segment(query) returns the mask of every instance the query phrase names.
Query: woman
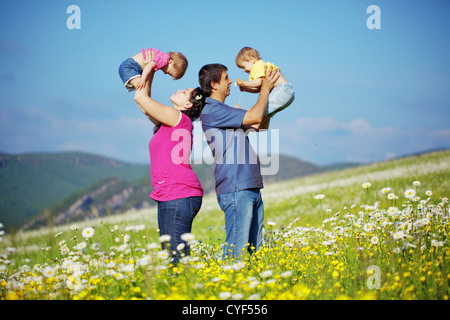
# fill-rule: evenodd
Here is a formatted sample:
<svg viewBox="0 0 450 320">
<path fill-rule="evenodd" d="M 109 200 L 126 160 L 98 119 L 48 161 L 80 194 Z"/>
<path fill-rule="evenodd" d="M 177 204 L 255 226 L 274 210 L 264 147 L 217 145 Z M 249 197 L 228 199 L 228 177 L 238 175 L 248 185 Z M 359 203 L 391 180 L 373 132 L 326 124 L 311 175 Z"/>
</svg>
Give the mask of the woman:
<svg viewBox="0 0 450 320">
<path fill-rule="evenodd" d="M 173 107 L 164 105 L 151 98 L 151 87 L 154 75 L 153 70 L 145 87 L 135 92 L 135 100 L 140 108 L 155 125 L 155 135 L 150 139 L 149 147 L 151 166 L 151 181 L 154 189 L 149 196 L 158 202 L 158 223 L 161 235 L 169 235 L 171 239 L 168 243 L 173 256 L 173 263 L 176 264 L 180 256 L 180 251 L 187 255 L 189 254 L 189 245 L 180 237 L 184 234 L 191 233 L 192 223 L 202 204 L 203 189 L 189 162 L 192 146 L 192 122 L 199 117 L 205 98 L 200 88 L 179 90 L 170 97 Z"/>
</svg>

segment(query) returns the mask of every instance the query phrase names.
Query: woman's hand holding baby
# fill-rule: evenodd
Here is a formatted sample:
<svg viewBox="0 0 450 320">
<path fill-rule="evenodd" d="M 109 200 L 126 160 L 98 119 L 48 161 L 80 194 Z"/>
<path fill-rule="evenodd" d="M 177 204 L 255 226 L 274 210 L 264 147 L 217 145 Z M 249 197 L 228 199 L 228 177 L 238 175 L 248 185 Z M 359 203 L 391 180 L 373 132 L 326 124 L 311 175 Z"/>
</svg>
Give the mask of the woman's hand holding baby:
<svg viewBox="0 0 450 320">
<path fill-rule="evenodd" d="M 145 52 L 144 65 L 144 69 L 138 83 L 135 88 L 136 90 L 140 90 L 144 88 L 147 81 L 148 81 L 148 77 L 149 75 L 156 66 L 156 62 L 154 60 L 154 53 L 152 50 L 148 49 Z"/>
</svg>

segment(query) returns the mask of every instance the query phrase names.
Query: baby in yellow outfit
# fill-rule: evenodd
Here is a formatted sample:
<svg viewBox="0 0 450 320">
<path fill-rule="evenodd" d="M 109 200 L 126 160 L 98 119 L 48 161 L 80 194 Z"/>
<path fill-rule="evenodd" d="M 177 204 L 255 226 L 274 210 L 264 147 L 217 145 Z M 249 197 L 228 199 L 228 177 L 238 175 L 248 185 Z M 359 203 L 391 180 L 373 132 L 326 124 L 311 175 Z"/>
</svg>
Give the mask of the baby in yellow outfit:
<svg viewBox="0 0 450 320">
<path fill-rule="evenodd" d="M 241 91 L 245 91 L 253 93 L 258 93 L 262 84 L 262 80 L 265 76 L 265 72 L 271 67 L 274 69 L 280 69 L 272 63 L 263 61 L 260 57 L 259 52 L 255 49 L 249 47 L 245 47 L 241 49 L 236 58 L 236 65 L 247 73 L 249 73 L 249 81 L 245 81 L 240 79 L 236 79 L 236 84 L 239 86 Z M 267 129 L 269 125 L 270 120 L 275 114 L 289 106 L 293 101 L 295 97 L 294 89 L 292 84 L 288 82 L 280 72 L 280 76 L 269 96 L 269 99 L 265 114 L 264 121 L 255 129 Z"/>
</svg>

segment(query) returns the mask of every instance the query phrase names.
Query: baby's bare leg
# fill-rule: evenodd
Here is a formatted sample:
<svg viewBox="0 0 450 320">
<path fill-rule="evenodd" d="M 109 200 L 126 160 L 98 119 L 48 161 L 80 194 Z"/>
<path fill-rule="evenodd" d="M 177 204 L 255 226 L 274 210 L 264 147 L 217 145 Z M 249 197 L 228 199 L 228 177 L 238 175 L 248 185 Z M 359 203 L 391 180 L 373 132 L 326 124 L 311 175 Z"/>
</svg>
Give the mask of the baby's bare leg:
<svg viewBox="0 0 450 320">
<path fill-rule="evenodd" d="M 133 86 L 133 88 L 136 88 L 140 80 L 140 76 L 139 76 L 135 78 L 134 78 L 128 82 L 129 84 Z"/>
</svg>

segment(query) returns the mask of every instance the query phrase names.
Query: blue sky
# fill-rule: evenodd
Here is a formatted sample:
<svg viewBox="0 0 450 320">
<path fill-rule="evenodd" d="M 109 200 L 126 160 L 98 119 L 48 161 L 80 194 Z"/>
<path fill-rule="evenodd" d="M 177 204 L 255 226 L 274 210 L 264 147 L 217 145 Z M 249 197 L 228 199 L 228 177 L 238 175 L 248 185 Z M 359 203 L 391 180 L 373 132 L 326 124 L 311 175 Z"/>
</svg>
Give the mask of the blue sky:
<svg viewBox="0 0 450 320">
<path fill-rule="evenodd" d="M 84 151 L 135 163 L 149 163 L 148 143 L 152 135 L 152 126 L 135 105 L 132 95 L 123 88 L 118 72 L 119 63 L 145 48 L 154 47 L 164 51 L 182 51 L 189 59 L 189 67 L 184 77 L 176 82 L 161 72 L 156 74 L 153 87 L 154 99 L 169 105 L 169 96 L 178 89 L 198 86 L 198 71 L 205 64 L 218 62 L 227 65 L 231 79 L 248 77 L 233 63 L 237 52 L 244 46 L 252 46 L 259 50 L 263 59 L 277 64 L 285 76 L 295 87 L 296 99 L 290 107 L 273 118 L 270 129 L 279 129 L 278 151 L 320 165 L 350 161 L 365 162 L 378 161 L 425 150 L 450 147 L 450 103 L 447 96 L 450 91 L 450 26 L 448 17 L 450 2 L 442 0 L 370 0 L 276 1 L 216 1 L 171 1 L 170 7 L 163 1 L 61 0 L 18 0 L 0 2 L 0 152 L 15 153 L 68 151 Z M 242 93 L 234 86 L 226 103 L 233 105 L 239 101 L 246 110 L 256 102 L 257 94 Z M 81 9 L 81 30 L 69 30 L 65 23 L 70 16 L 66 11 L 73 3 Z M 370 5 L 378 5 L 381 13 L 381 29 L 368 29 L 366 23 L 371 14 L 365 12 Z M 207 148 L 204 141 L 197 148 Z"/>
</svg>

